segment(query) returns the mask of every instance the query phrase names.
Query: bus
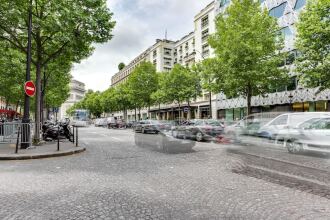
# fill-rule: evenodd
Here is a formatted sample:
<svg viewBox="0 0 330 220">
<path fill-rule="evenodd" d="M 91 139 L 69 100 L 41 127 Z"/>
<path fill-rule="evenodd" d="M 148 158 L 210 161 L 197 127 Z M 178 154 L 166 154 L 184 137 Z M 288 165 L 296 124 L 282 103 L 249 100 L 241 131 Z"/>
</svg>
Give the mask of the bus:
<svg viewBox="0 0 330 220">
<path fill-rule="evenodd" d="M 78 109 L 74 111 L 72 115 L 73 115 L 72 120 L 72 125 L 76 126 L 83 127 L 89 126 L 90 122 L 90 119 L 89 115 L 90 115 L 89 111 L 84 109 Z"/>
</svg>

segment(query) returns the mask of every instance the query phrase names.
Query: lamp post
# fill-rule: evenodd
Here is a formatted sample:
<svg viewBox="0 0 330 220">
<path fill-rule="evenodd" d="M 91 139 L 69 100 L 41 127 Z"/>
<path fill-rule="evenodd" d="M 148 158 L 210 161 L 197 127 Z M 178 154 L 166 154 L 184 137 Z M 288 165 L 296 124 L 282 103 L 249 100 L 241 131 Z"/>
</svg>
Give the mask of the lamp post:
<svg viewBox="0 0 330 220">
<path fill-rule="evenodd" d="M 25 93 L 24 104 L 24 114 L 22 120 L 22 124 L 26 124 L 23 126 L 22 133 L 22 138 L 21 149 L 25 149 L 29 147 L 30 145 L 30 126 L 25 125 L 29 123 L 30 123 L 30 97 L 26 94 Z M 30 81 L 31 61 L 31 55 L 32 57 L 31 51 L 32 37 L 31 39 L 32 31 L 32 0 L 30 0 L 29 4 L 28 19 L 28 39 L 27 52 L 26 73 L 26 81 Z"/>
</svg>

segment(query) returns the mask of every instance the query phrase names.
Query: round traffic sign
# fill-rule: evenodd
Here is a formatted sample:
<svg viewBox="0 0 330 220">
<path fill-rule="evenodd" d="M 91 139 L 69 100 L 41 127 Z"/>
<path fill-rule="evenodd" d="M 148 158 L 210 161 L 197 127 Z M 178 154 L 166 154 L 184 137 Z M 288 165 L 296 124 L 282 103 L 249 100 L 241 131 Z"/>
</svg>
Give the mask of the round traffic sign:
<svg viewBox="0 0 330 220">
<path fill-rule="evenodd" d="M 35 94 L 36 90 L 35 83 L 34 85 L 33 81 L 27 81 L 24 86 L 25 94 L 31 97 L 33 97 Z"/>
</svg>

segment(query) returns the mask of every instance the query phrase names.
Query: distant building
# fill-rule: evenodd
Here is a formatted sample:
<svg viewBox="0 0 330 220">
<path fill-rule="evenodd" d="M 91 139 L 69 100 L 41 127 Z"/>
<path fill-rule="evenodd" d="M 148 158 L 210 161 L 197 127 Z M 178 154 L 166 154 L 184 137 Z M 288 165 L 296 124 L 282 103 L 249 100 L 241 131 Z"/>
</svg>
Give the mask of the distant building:
<svg viewBox="0 0 330 220">
<path fill-rule="evenodd" d="M 67 101 L 64 102 L 61 106 L 57 117 L 60 119 L 67 117 L 66 111 L 72 106 L 76 103 L 83 99 L 86 91 L 85 88 L 85 84 L 79 81 L 73 79 L 70 83 L 70 95 Z"/>
</svg>

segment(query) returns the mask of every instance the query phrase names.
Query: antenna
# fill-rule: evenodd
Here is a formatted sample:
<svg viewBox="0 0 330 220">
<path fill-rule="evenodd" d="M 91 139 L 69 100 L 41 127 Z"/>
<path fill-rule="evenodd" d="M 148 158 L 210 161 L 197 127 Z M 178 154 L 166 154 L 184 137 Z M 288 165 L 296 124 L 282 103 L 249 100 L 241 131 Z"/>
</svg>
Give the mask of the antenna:
<svg viewBox="0 0 330 220">
<path fill-rule="evenodd" d="M 165 40 L 167 40 L 167 27 L 165 30 Z"/>
</svg>

